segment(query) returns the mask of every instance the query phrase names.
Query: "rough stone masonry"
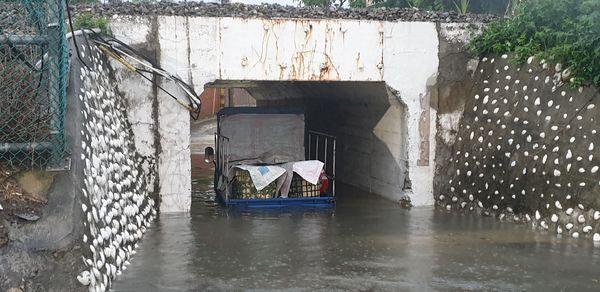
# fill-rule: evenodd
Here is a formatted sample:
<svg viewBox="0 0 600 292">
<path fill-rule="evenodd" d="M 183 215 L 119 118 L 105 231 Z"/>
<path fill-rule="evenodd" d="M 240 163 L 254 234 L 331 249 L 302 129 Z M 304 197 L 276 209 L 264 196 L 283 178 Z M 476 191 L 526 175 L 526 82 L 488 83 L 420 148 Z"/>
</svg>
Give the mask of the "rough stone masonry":
<svg viewBox="0 0 600 292">
<path fill-rule="evenodd" d="M 451 23 L 486 23 L 499 18 L 492 15 L 470 14 L 459 14 L 453 11 L 447 12 L 427 11 L 409 8 L 385 8 L 371 9 L 361 8 L 349 9 L 345 8 L 331 9 L 312 7 L 304 7 L 284 6 L 276 4 L 248 5 L 239 3 L 227 4 L 196 2 L 160 2 L 152 3 L 142 2 L 136 3 L 127 2 L 105 5 L 74 5 L 76 13 L 88 12 L 93 14 L 111 17 L 115 15 L 147 16 L 152 15 L 175 16 L 224 17 L 255 18 L 262 18 L 266 19 L 279 18 L 324 19 L 345 19 L 391 21 L 405 21 Z"/>
<path fill-rule="evenodd" d="M 453 158 L 449 165 L 437 171 L 445 180 L 445 189 L 437 197 L 438 204 L 449 210 L 455 209 L 482 210 L 486 214 L 493 214 L 502 219 L 530 222 L 541 229 L 576 237 L 584 236 L 600 242 L 600 159 L 597 148 L 600 144 L 600 114 L 598 106 L 600 95 L 597 88 L 590 87 L 572 88 L 566 85 L 570 77 L 569 70 L 531 57 L 525 66 L 515 65 L 508 61 L 508 54 L 500 57 L 483 58 L 475 75 L 475 85 L 467 102 L 454 149 Z"/>
<path fill-rule="evenodd" d="M 80 44 L 80 51 L 89 63 L 73 74 L 79 74 L 84 85 L 78 95 L 83 105 L 82 111 L 85 128 L 82 132 L 81 146 L 82 150 L 81 158 L 84 162 L 84 187 L 81 192 L 83 202 L 81 206 L 85 218 L 84 223 L 85 229 L 83 238 L 85 270 L 78 275 L 79 282 L 90 287 L 88 291 L 105 291 L 109 289 L 112 282 L 125 269 L 134 253 L 137 245 L 156 215 L 155 204 L 149 193 L 155 174 L 154 159 L 139 155 L 135 147 L 131 127 L 126 117 L 124 101 L 117 92 L 110 69 L 105 56 L 94 46 Z"/>
</svg>

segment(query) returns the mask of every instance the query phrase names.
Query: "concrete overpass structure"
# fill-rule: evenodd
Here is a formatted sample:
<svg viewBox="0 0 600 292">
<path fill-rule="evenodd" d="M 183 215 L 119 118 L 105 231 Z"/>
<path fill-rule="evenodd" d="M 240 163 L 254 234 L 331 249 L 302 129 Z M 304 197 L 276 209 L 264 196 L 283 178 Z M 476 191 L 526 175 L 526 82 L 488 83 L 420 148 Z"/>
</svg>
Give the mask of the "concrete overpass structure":
<svg viewBox="0 0 600 292">
<path fill-rule="evenodd" d="M 155 59 L 163 68 L 175 72 L 194 85 L 198 93 L 208 86 L 244 88 L 256 98 L 258 106 L 283 105 L 302 106 L 306 108 L 308 127 L 331 133 L 339 137 L 338 179 L 395 201 L 407 194 L 415 205 L 432 205 L 436 162 L 436 137 L 440 134 L 445 142 L 452 140 L 452 133 L 458 122 L 451 110 L 438 112 L 440 101 L 452 108 L 453 89 L 466 76 L 468 61 L 463 48 L 466 41 L 482 24 L 390 21 L 343 19 L 277 19 L 187 16 L 145 16 L 115 15 L 110 18 L 110 26 L 115 36 Z M 128 114 L 134 130 L 138 152 L 158 157 L 157 190 L 160 194 L 160 212 L 189 211 L 191 201 L 190 152 L 190 120 L 184 108 L 134 75 L 116 66 L 120 89 L 128 99 Z M 167 88 L 176 89 L 172 84 L 161 84 Z"/>
</svg>

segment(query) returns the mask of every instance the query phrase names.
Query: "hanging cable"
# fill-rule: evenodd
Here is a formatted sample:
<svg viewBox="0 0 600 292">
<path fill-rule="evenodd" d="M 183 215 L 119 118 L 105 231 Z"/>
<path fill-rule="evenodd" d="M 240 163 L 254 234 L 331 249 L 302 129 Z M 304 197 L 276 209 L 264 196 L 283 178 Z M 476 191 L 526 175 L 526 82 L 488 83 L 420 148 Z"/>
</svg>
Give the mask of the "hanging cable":
<svg viewBox="0 0 600 292">
<path fill-rule="evenodd" d="M 86 64 L 82 58 L 79 50 L 79 46 L 77 44 L 76 36 L 73 36 L 73 42 L 78 59 L 80 62 L 86 69 L 91 71 L 91 68 Z M 65 0 L 67 15 L 71 32 L 75 32 L 73 25 L 72 18 L 70 10 L 70 7 L 69 0 Z"/>
<path fill-rule="evenodd" d="M 191 118 L 195 120 L 198 119 L 201 108 L 201 101 L 192 86 L 183 81 L 179 76 L 172 74 L 165 70 L 148 58 L 144 56 L 128 45 L 117 39 L 113 38 L 106 39 L 94 32 L 93 35 L 95 44 L 108 56 L 123 64 L 126 68 L 138 74 L 186 108 L 190 113 Z M 146 73 L 156 75 L 172 81 L 186 93 L 188 100 L 187 104 L 182 101 L 173 94 L 161 86 L 151 79 L 144 75 Z M 141 65 L 142 69 L 135 65 Z"/>
<path fill-rule="evenodd" d="M 82 29 L 87 41 L 88 32 L 91 38 L 98 48 L 108 56 L 114 59 L 125 66 L 129 70 L 138 74 L 186 108 L 190 113 L 191 119 L 198 120 L 201 109 L 201 101 L 199 96 L 191 86 L 185 82 L 178 76 L 174 75 L 163 69 L 153 61 L 144 56 L 128 45 L 118 39 L 112 38 L 105 38 L 95 31 L 88 29 Z M 168 80 L 172 81 L 184 91 L 187 95 L 188 103 L 182 101 L 170 92 L 150 78 L 143 74 L 147 73 L 160 76 Z M 75 38 L 73 39 L 79 61 L 88 69 L 90 68 L 81 57 Z M 68 12 L 69 23 L 72 31 L 73 29 L 71 14 Z M 145 68 L 140 68 L 132 64 L 132 60 L 135 64 L 140 65 Z M 67 11 L 69 11 L 69 5 L 68 0 L 65 0 L 67 7 Z"/>
</svg>

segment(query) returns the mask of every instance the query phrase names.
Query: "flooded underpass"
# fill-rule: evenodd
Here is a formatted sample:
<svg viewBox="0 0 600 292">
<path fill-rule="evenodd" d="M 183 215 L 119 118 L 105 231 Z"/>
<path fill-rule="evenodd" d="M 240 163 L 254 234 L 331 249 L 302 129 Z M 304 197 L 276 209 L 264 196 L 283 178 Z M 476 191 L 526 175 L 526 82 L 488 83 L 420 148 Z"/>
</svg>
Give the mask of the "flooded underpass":
<svg viewBox="0 0 600 292">
<path fill-rule="evenodd" d="M 113 291 L 235 291 L 241 290 L 314 291 L 360 291 L 487 290 L 588 291 L 600 289 L 600 249 L 594 247 L 592 242 L 557 237 L 548 233 L 534 232 L 526 225 L 503 222 L 476 214 L 452 214 L 429 207 L 417 207 L 407 210 L 394 203 L 341 184 L 336 209 L 313 209 L 252 212 L 225 210 L 214 202 L 211 169 L 193 168 L 193 203 L 190 215 L 162 214 L 144 238 L 127 271 L 115 282 Z"/>
</svg>

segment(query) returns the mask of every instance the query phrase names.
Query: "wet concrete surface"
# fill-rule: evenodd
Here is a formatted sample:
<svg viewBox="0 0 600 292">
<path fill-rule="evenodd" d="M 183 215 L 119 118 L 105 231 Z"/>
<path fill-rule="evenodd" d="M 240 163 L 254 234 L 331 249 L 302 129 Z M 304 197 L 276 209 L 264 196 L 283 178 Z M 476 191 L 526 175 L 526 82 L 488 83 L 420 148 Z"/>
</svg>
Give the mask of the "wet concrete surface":
<svg viewBox="0 0 600 292">
<path fill-rule="evenodd" d="M 347 187 L 340 187 L 337 207 L 330 210 L 297 210 L 250 212 L 225 210 L 214 203 L 211 170 L 194 168 L 195 175 L 192 211 L 187 215 L 161 215 L 151 230 L 145 236 L 131 264 L 114 286 L 113 291 L 294 291 L 585 291 L 598 291 L 600 287 L 600 247 L 595 247 L 591 241 L 557 237 L 551 234 L 533 230 L 527 225 L 501 222 L 496 219 L 475 214 L 448 213 L 429 207 L 402 209 L 396 204 Z"/>
</svg>

